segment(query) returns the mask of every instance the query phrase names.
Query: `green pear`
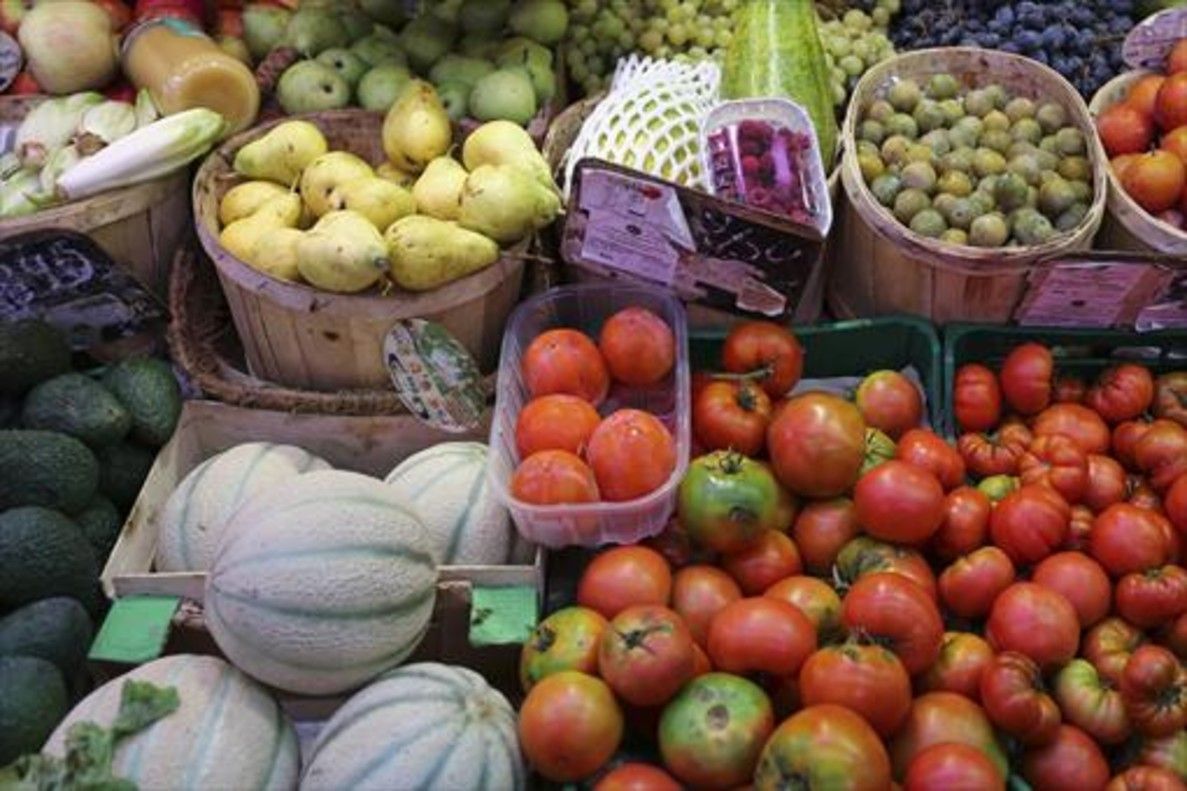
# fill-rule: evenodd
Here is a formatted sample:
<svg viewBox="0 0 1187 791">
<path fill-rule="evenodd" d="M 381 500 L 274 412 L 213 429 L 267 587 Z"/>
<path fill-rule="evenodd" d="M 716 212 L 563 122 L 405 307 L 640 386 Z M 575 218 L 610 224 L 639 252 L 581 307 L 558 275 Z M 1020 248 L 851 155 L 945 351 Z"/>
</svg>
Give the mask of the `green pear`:
<svg viewBox="0 0 1187 791">
<path fill-rule="evenodd" d="M 277 99 L 287 114 L 301 114 L 345 107 L 351 102 L 351 88 L 344 78 L 333 68 L 317 61 L 307 60 L 292 65 L 282 75 L 277 86 Z"/>
<path fill-rule="evenodd" d="M 460 82 L 472 87 L 479 79 L 495 70 L 494 64 L 487 60 L 448 53 L 435 63 L 429 73 L 429 78 L 435 85 L 447 82 Z"/>
<path fill-rule="evenodd" d="M 339 9 L 337 14 L 346 32 L 349 41 L 354 42 L 372 33 L 376 24 L 365 14 L 355 8 L 348 8 Z"/>
<path fill-rule="evenodd" d="M 483 165 L 471 172 L 463 186 L 459 207 L 458 222 L 460 226 L 487 236 L 502 244 L 510 244 L 518 241 L 552 222 L 561 209 L 559 197 L 538 183 L 528 171 L 512 165 Z"/>
<path fill-rule="evenodd" d="M 568 12 L 564 3 L 559 0 L 518 0 L 513 7 L 508 22 L 510 29 L 515 33 L 532 39 L 544 45 L 553 46 L 563 39 L 568 26 Z"/>
<path fill-rule="evenodd" d="M 422 4 L 428 6 L 428 14 L 452 26 L 457 26 L 460 9 L 463 0 L 434 0 L 432 3 Z"/>
<path fill-rule="evenodd" d="M 288 194 L 288 189 L 274 182 L 266 180 L 252 180 L 238 184 L 226 192 L 220 201 L 218 214 L 220 223 L 224 226 L 253 214 L 265 204 L 275 198 Z"/>
<path fill-rule="evenodd" d="M 335 188 L 339 185 L 355 179 L 374 175 L 374 171 L 369 164 L 354 154 L 343 151 L 332 151 L 317 158 L 306 167 L 300 178 L 300 194 L 306 206 L 315 217 L 320 217 L 332 211 L 330 198 Z"/>
<path fill-rule="evenodd" d="M 316 8 L 302 8 L 293 14 L 286 28 L 283 40 L 284 44 L 293 48 L 307 57 L 313 57 L 326 49 L 349 46 L 350 40 L 344 26 L 336 14 L 328 10 Z"/>
<path fill-rule="evenodd" d="M 410 191 L 378 176 L 365 176 L 340 183 L 331 193 L 329 203 L 332 211 L 350 210 L 357 212 L 367 218 L 379 231 L 383 231 L 395 221 L 416 211 L 417 203 Z"/>
<path fill-rule="evenodd" d="M 456 28 L 432 15 L 426 14 L 411 21 L 399 34 L 399 41 L 408 58 L 410 64 L 419 74 L 426 74 L 435 62 L 447 53 L 456 38 Z"/>
<path fill-rule="evenodd" d="M 404 4 L 395 0 L 359 0 L 358 5 L 364 13 L 377 23 L 395 28 L 403 24 L 406 18 L 403 8 Z"/>
<path fill-rule="evenodd" d="M 458 12 L 458 21 L 463 31 L 468 33 L 496 31 L 502 31 L 506 26 L 510 14 L 511 6 L 510 0 L 463 0 Z"/>
<path fill-rule="evenodd" d="M 246 261 L 251 266 L 278 279 L 295 282 L 300 280 L 297 253 L 297 246 L 306 234 L 302 231 L 288 226 L 265 230 L 257 239 Z"/>
<path fill-rule="evenodd" d="M 400 65 L 407 65 L 407 58 L 394 36 L 383 35 L 377 31 L 355 42 L 351 47 L 352 51 L 370 65 L 375 66 L 386 63 L 396 63 Z"/>
<path fill-rule="evenodd" d="M 432 85 L 420 80 L 413 80 L 403 91 L 385 118 L 382 130 L 383 147 L 388 159 L 404 171 L 420 173 L 431 160 L 447 152 L 452 144 L 452 126 L 439 97 Z"/>
<path fill-rule="evenodd" d="M 457 122 L 468 116 L 468 98 L 472 88 L 465 83 L 453 81 L 440 82 L 435 86 L 446 112 L 451 121 Z"/>
<path fill-rule="evenodd" d="M 370 68 L 369 64 L 356 54 L 350 50 L 342 48 L 332 48 L 322 52 L 315 60 L 335 70 L 352 88 L 358 84 L 362 77 Z"/>
<path fill-rule="evenodd" d="M 456 220 L 459 214 L 461 193 L 468 176 L 467 172 L 457 160 L 448 155 L 434 158 L 413 185 L 412 192 L 419 213 L 443 220 Z"/>
<path fill-rule="evenodd" d="M 518 66 L 524 68 L 532 82 L 538 103 L 542 105 L 551 101 L 556 92 L 557 80 L 554 68 L 552 51 L 526 38 L 516 38 L 512 46 L 501 48 L 495 63 L 500 67 Z"/>
<path fill-rule="evenodd" d="M 529 135 L 520 125 L 507 121 L 497 120 L 483 124 L 466 137 L 462 151 L 462 163 L 471 172 L 483 165 L 514 165 L 531 173 L 538 183 L 552 191 L 557 190 L 548 164 Z"/>
<path fill-rule="evenodd" d="M 276 228 L 286 227 L 291 228 L 295 226 L 299 218 L 301 210 L 301 202 L 297 194 L 287 193 L 267 201 L 251 215 L 234 221 L 223 228 L 219 235 L 219 243 L 229 253 L 240 260 L 247 262 L 251 259 L 253 250 L 260 236 L 266 231 Z"/>
<path fill-rule="evenodd" d="M 484 76 L 475 83 L 469 98 L 469 113 L 479 121 L 502 119 L 525 125 L 534 117 L 538 109 L 535 91 L 531 80 L 524 69 L 516 67 L 498 69 Z"/>
<path fill-rule="evenodd" d="M 317 288 L 338 293 L 354 293 L 367 289 L 382 279 L 389 266 L 387 245 L 383 237 L 367 218 L 355 211 L 333 211 L 325 215 L 297 242 L 296 249 L 298 270 L 306 281 Z"/>
<path fill-rule="evenodd" d="M 318 127 L 306 121 L 294 120 L 281 123 L 256 140 L 240 149 L 236 154 L 233 165 L 235 171 L 248 178 L 268 180 L 289 188 L 295 184 L 307 166 L 328 151 L 327 141 Z"/>
<path fill-rule="evenodd" d="M 486 59 L 491 59 L 501 41 L 488 32 L 481 33 L 467 33 L 456 43 L 455 48 L 458 53 L 465 56 Z"/>
<path fill-rule="evenodd" d="M 404 89 L 413 79 L 410 71 L 404 66 L 393 63 L 386 63 L 374 67 L 365 74 L 357 87 L 358 104 L 365 109 L 376 111 L 387 111 L 395 102 Z"/>
<path fill-rule="evenodd" d="M 484 235 L 461 228 L 455 223 L 421 215 L 404 217 L 391 225 L 385 234 L 392 278 L 399 286 L 412 291 L 427 291 L 482 270 L 497 261 L 500 255 L 499 247 L 494 241 Z"/>
<path fill-rule="evenodd" d="M 282 39 L 292 15 L 289 10 L 276 6 L 252 3 L 245 6 L 242 15 L 243 37 L 253 59 L 258 61 L 264 58 Z"/>
</svg>

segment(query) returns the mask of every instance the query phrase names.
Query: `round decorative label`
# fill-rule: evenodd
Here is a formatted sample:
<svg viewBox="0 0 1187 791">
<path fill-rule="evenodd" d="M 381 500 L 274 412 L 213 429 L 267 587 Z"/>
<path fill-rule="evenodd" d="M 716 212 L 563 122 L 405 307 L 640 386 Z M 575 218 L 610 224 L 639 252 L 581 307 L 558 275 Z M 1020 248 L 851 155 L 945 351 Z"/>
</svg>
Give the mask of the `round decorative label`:
<svg viewBox="0 0 1187 791">
<path fill-rule="evenodd" d="M 439 324 L 421 319 L 405 319 L 397 322 L 388 331 L 384 344 L 384 358 L 399 398 L 414 416 L 430 426 L 451 433 L 462 433 L 480 426 L 486 406 L 486 396 L 477 364 L 463 345 Z"/>
<path fill-rule="evenodd" d="M 1125 39 L 1122 52 L 1124 61 L 1131 69 L 1147 69 L 1161 72 L 1171 50 L 1178 41 L 1187 36 L 1187 7 L 1176 7 L 1153 14 L 1134 27 Z"/>
</svg>

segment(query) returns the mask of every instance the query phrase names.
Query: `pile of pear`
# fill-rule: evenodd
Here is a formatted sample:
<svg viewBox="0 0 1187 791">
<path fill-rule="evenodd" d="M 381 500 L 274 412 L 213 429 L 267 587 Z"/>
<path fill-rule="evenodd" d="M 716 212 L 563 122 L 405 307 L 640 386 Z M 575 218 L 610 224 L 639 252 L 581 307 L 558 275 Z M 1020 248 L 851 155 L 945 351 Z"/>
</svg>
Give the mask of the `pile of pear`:
<svg viewBox="0 0 1187 791">
<path fill-rule="evenodd" d="M 377 288 L 386 294 L 393 285 L 409 291 L 426 292 L 476 273 L 495 263 L 506 249 L 551 223 L 561 211 L 560 195 L 547 164 L 524 128 L 500 119 L 483 124 L 465 137 L 457 160 L 452 125 L 433 86 L 420 80 L 410 82 L 386 116 L 382 129 L 382 148 L 387 160 L 374 165 L 352 151 L 331 150 L 319 126 L 305 120 L 287 120 L 236 152 L 233 170 L 245 180 L 228 190 L 219 203 L 220 243 L 226 252 L 257 270 L 279 280 L 302 283 L 327 292 L 350 294 Z"/>
</svg>

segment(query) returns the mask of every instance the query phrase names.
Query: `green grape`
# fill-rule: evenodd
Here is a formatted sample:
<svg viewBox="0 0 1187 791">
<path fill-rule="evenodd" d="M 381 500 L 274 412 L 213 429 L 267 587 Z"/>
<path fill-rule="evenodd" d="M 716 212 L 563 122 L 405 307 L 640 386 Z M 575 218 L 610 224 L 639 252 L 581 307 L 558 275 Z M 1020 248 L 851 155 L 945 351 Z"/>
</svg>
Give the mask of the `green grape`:
<svg viewBox="0 0 1187 791">
<path fill-rule="evenodd" d="M 649 30 L 638 37 L 639 47 L 647 53 L 654 54 L 663 43 L 663 36 L 660 32 L 653 30 Z"/>
<path fill-rule="evenodd" d="M 874 53 L 874 47 L 869 40 L 863 38 L 852 42 L 851 53 L 868 64 Z"/>
<path fill-rule="evenodd" d="M 688 41 L 688 35 L 686 27 L 682 24 L 673 24 L 667 32 L 667 39 L 674 47 L 682 47 Z"/>
<path fill-rule="evenodd" d="M 693 46 L 688 51 L 688 55 L 694 60 L 702 60 L 708 56 L 708 52 L 706 48 L 698 46 Z"/>
<path fill-rule="evenodd" d="M 876 7 L 871 13 L 871 17 L 876 27 L 886 29 L 890 23 L 891 13 L 886 7 Z"/>
<path fill-rule="evenodd" d="M 867 31 L 871 26 L 872 21 L 869 16 L 857 9 L 851 9 L 844 14 L 843 21 L 844 25 L 851 29 L 859 31 Z"/>
<path fill-rule="evenodd" d="M 732 41 L 732 32 L 728 30 L 718 30 L 715 34 L 715 43 L 717 47 L 723 49 L 728 48 Z"/>
<path fill-rule="evenodd" d="M 701 23 L 697 27 L 694 39 L 696 46 L 706 50 L 714 44 L 716 35 L 711 26 Z"/>
<path fill-rule="evenodd" d="M 865 69 L 865 65 L 861 58 L 854 55 L 848 55 L 840 59 L 838 64 L 843 71 L 850 77 L 856 77 L 861 75 Z"/>
<path fill-rule="evenodd" d="M 825 48 L 836 58 L 842 58 L 851 53 L 852 49 L 852 44 L 848 39 L 840 36 L 831 36 L 825 44 Z"/>
<path fill-rule="evenodd" d="M 636 38 L 629 30 L 620 34 L 617 41 L 618 45 L 625 51 L 630 51 L 634 49 Z"/>
</svg>

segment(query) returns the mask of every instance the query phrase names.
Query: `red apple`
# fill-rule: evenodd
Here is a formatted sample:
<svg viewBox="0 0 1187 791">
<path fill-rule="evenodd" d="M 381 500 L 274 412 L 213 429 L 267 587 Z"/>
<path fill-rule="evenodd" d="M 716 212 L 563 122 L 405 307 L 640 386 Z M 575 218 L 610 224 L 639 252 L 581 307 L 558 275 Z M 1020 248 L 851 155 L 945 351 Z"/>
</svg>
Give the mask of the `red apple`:
<svg viewBox="0 0 1187 791">
<path fill-rule="evenodd" d="M 1127 154 L 1139 153 L 1148 149 L 1153 139 L 1155 131 L 1153 120 L 1136 107 L 1125 102 L 1108 107 L 1097 117 L 1097 128 L 1107 153 L 1111 157 Z"/>
<path fill-rule="evenodd" d="M 1173 153 L 1177 156 L 1187 165 L 1187 126 L 1181 126 L 1163 135 L 1159 145 L 1161 149 Z"/>
<path fill-rule="evenodd" d="M 1187 170 L 1179 158 L 1170 152 L 1158 150 L 1140 156 L 1126 169 L 1121 181 L 1127 193 L 1144 209 L 1153 215 L 1176 206 L 1181 198 L 1187 178 Z"/>
<path fill-rule="evenodd" d="M 1187 71 L 1187 39 L 1181 39 L 1176 44 L 1169 55 L 1167 60 L 1166 69 L 1167 73 L 1171 75 Z"/>
<path fill-rule="evenodd" d="M 1187 72 L 1179 72 L 1166 79 L 1159 91 L 1156 100 L 1156 118 L 1161 128 L 1167 130 L 1173 130 L 1181 126 L 1187 125 Z"/>
</svg>

